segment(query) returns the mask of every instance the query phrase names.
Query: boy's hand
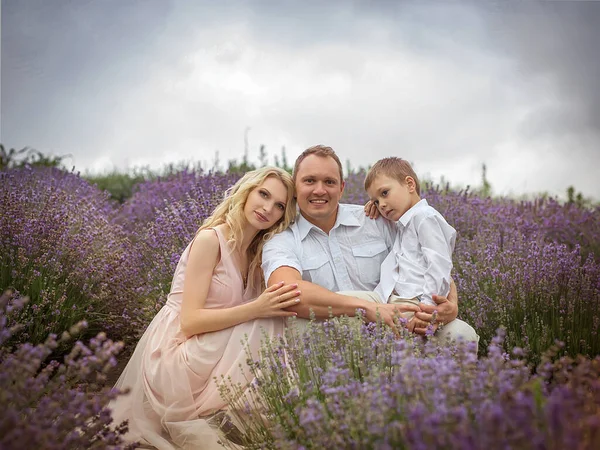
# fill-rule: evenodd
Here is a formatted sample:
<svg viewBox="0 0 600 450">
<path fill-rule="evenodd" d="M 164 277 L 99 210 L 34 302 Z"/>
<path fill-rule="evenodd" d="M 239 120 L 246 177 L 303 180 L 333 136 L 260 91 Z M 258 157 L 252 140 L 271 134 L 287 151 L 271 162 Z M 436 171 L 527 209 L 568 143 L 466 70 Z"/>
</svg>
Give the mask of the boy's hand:
<svg viewBox="0 0 600 450">
<path fill-rule="evenodd" d="M 437 323 L 432 324 L 429 322 L 424 321 L 420 319 L 415 316 L 413 316 L 406 326 L 409 331 L 416 334 L 420 335 L 425 336 L 427 331 L 428 326 L 433 325 L 434 333 L 437 328 Z"/>
<path fill-rule="evenodd" d="M 379 211 L 375 203 L 370 200 L 365 204 L 364 208 L 365 214 L 371 218 L 372 219 L 377 219 L 380 215 Z"/>
</svg>

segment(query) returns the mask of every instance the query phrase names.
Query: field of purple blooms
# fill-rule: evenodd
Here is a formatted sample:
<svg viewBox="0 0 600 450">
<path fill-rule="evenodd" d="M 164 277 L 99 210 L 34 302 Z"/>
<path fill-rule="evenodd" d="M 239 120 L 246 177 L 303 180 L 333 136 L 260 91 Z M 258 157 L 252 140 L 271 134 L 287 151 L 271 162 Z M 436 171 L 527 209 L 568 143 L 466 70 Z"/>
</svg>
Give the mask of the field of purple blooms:
<svg viewBox="0 0 600 450">
<path fill-rule="evenodd" d="M 235 433 L 235 441 L 248 449 L 423 449 L 600 449 L 600 359 L 560 357 L 561 345 L 554 345 L 542 355 L 539 365 L 533 370 L 527 363 L 522 349 L 514 348 L 509 356 L 504 349 L 505 332 L 500 330 L 489 345 L 486 356 L 477 358 L 473 348 L 468 346 L 440 346 L 433 341 L 424 342 L 406 333 L 398 340 L 387 326 L 363 323 L 359 317 L 313 325 L 302 336 L 289 326 L 285 338 L 273 339 L 262 346 L 262 357 L 249 366 L 254 379 L 246 392 L 224 379 L 219 384 L 220 393 L 229 403 L 234 422 L 240 431 Z"/>
<path fill-rule="evenodd" d="M 269 404 L 268 413 L 277 426 L 247 433 L 254 441 L 273 448 L 561 448 L 567 445 L 587 449 L 600 442 L 600 336 L 600 207 L 586 208 L 545 198 L 526 201 L 481 197 L 474 193 L 429 186 L 422 195 L 458 230 L 453 277 L 459 290 L 460 318 L 473 325 L 481 336 L 479 359 L 470 359 L 465 349 L 416 348 L 412 343 L 390 343 L 384 331 L 364 328 L 361 336 L 347 336 L 345 343 L 335 336 L 344 336 L 345 330 L 313 332 L 313 338 L 333 339 L 336 345 L 309 344 L 322 349 L 302 358 L 303 369 L 286 367 L 292 380 L 282 392 L 259 392 L 283 400 Z M 0 399 L 7 412 L 0 420 L 0 448 L 119 448 L 120 429 L 108 427 L 107 399 L 114 394 L 100 387 L 120 348 L 113 341 L 124 341 L 127 354 L 156 311 L 164 304 L 179 256 L 200 225 L 240 175 L 185 171 L 137 185 L 132 196 L 121 205 L 79 175 L 54 168 L 24 167 L 0 172 L 0 292 L 11 289 L 0 307 Z M 362 188 L 363 173 L 349 175 L 343 201 L 362 204 L 367 200 Z M 300 351 L 271 344 L 267 356 Z M 68 340 L 77 328 L 81 341 L 92 339 L 88 346 Z M 24 432 L 32 439 L 26 447 L 18 436 Z M 269 377 L 274 373 L 263 366 L 260 376 Z M 552 358 L 544 354 L 559 341 Z M 33 429 L 47 429 L 46 435 L 34 435 Z M 517 347 L 513 358 L 504 354 Z M 579 421 L 574 428 L 566 417 Z"/>
</svg>

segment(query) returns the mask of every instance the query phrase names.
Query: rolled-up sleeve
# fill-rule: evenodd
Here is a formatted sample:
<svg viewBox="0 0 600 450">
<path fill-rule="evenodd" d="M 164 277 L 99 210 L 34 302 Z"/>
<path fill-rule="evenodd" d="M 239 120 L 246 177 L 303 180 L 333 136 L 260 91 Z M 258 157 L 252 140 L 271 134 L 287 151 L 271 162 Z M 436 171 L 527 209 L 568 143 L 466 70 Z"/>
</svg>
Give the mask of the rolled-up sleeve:
<svg viewBox="0 0 600 450">
<path fill-rule="evenodd" d="M 264 275 L 265 283 L 268 283 L 269 278 L 275 270 L 281 267 L 286 266 L 296 269 L 302 276 L 302 270 L 300 250 L 293 233 L 289 229 L 276 235 L 264 245 L 262 259 L 262 268 Z"/>
<path fill-rule="evenodd" d="M 437 305 L 432 299 L 432 295 L 438 295 L 447 296 L 450 289 L 450 276 L 453 265 L 452 262 L 452 255 L 455 243 L 456 231 L 444 221 L 436 216 L 429 216 L 422 220 L 418 227 L 418 239 L 427 267 L 424 274 L 424 283 L 423 290 L 424 294 L 422 300 L 430 304 Z"/>
</svg>

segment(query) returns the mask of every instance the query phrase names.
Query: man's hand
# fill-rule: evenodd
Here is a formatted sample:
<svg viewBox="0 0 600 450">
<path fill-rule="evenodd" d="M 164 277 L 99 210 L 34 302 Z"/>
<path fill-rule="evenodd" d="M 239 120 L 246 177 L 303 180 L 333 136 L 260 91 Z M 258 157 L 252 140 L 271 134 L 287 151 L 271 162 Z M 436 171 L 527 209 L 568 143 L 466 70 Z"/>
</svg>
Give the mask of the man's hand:
<svg viewBox="0 0 600 450">
<path fill-rule="evenodd" d="M 421 311 L 415 314 L 415 318 L 428 324 L 424 327 L 415 327 L 414 330 L 415 334 L 426 335 L 427 327 L 433 320 L 433 314 L 436 310 L 436 320 L 433 326 L 435 331 L 439 325 L 442 325 L 450 322 L 456 318 L 458 313 L 458 308 L 457 303 L 451 301 L 445 297 L 435 295 L 431 296 L 437 305 L 435 306 L 427 304 L 421 303 L 420 306 Z"/>
</svg>

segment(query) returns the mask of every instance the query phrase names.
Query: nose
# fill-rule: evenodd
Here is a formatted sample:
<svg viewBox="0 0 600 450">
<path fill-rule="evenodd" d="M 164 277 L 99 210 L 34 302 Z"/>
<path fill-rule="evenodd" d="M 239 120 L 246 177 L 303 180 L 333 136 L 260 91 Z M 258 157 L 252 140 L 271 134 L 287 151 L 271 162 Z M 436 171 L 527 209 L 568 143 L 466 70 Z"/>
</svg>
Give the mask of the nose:
<svg viewBox="0 0 600 450">
<path fill-rule="evenodd" d="M 326 193 L 326 191 L 322 182 L 317 182 L 319 183 L 315 183 L 314 189 L 313 191 L 315 195 L 325 195 Z"/>
<path fill-rule="evenodd" d="M 272 202 L 267 202 L 263 204 L 263 209 L 266 214 L 270 213 L 273 207 L 274 203 Z"/>
</svg>

